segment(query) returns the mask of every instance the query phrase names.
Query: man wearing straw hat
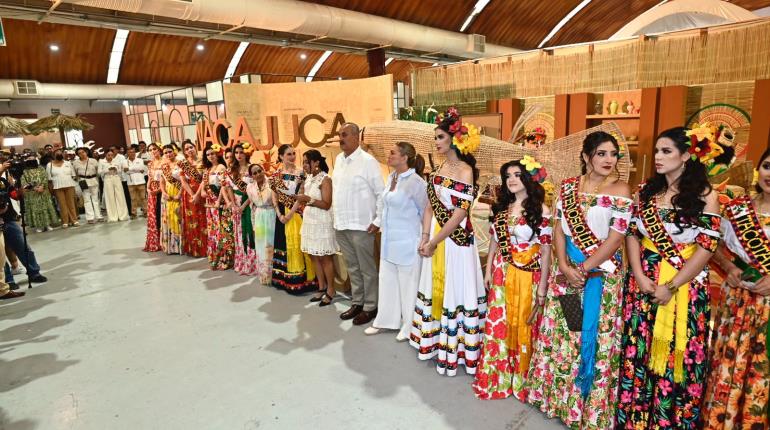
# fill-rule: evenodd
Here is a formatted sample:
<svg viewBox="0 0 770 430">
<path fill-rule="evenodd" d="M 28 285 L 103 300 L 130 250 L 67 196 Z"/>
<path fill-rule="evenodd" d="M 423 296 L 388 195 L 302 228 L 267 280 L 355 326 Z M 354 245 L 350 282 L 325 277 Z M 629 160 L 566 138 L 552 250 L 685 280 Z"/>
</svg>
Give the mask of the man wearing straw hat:
<svg viewBox="0 0 770 430">
<path fill-rule="evenodd" d="M 377 160 L 360 147 L 359 128 L 355 123 L 345 123 L 339 131 L 341 153 L 336 158 L 332 173 L 333 191 L 332 207 L 337 241 L 341 249 L 351 282 L 352 306 L 339 317 L 344 320 L 353 319 L 353 325 L 367 324 L 376 317 L 378 294 L 378 274 L 374 254 L 374 244 L 375 234 L 379 228 L 379 222 L 376 218 L 378 201 L 384 189 L 384 184 Z"/>
</svg>

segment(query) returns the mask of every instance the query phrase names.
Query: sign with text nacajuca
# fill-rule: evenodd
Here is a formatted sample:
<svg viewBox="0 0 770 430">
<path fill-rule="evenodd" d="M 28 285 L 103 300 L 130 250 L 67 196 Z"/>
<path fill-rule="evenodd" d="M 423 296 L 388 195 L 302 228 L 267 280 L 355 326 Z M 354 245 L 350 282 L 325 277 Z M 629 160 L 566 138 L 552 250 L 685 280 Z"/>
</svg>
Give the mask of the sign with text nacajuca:
<svg viewBox="0 0 770 430">
<path fill-rule="evenodd" d="M 198 144 L 202 147 L 212 143 L 221 143 L 227 146 L 246 143 L 252 144 L 258 151 L 268 151 L 286 143 L 301 147 L 300 153 L 306 149 L 322 147 L 328 138 L 335 136 L 344 122 L 354 122 L 362 126 L 370 123 L 388 121 L 393 119 L 392 76 L 387 75 L 378 77 L 353 80 L 340 80 L 303 83 L 251 84 L 224 84 L 224 95 L 227 117 L 198 128 Z M 229 142 L 218 142 L 218 127 L 228 128 Z"/>
</svg>

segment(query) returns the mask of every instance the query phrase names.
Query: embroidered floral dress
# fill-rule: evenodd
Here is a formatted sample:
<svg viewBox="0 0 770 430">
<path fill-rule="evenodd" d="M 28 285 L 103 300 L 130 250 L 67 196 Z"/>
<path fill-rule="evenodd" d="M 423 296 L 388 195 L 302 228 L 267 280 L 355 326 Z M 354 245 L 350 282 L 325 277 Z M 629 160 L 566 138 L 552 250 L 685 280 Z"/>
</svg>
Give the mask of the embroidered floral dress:
<svg viewBox="0 0 770 430">
<path fill-rule="evenodd" d="M 206 209 L 203 200 L 197 203 L 193 202 L 193 197 L 184 191 L 181 204 L 183 228 L 183 236 L 182 240 L 183 246 L 182 253 L 195 257 L 202 257 L 206 256 L 207 241 L 206 216 Z M 199 168 L 186 160 L 182 160 L 178 163 L 180 172 L 184 177 L 191 190 L 195 193 L 202 182 L 204 172 L 198 169 Z"/>
<path fill-rule="evenodd" d="M 58 224 L 60 221 L 53 204 L 49 190 L 48 183 L 48 178 L 44 167 L 40 166 L 30 169 L 24 169 L 21 179 L 21 183 L 22 187 L 33 187 L 25 192 L 23 196 L 25 207 L 24 220 L 30 228 L 42 229 Z M 42 185 L 43 192 L 35 192 L 34 188 Z"/>
<path fill-rule="evenodd" d="M 144 251 L 149 252 L 157 252 L 161 250 L 160 244 L 159 215 L 160 210 L 159 205 L 159 200 L 160 180 L 161 172 L 160 168 L 152 167 L 155 162 L 152 162 L 148 174 L 148 181 L 147 188 L 148 192 L 147 207 L 147 220 L 146 239 Z"/>
<path fill-rule="evenodd" d="M 418 358 L 422 360 L 437 358 L 437 372 L 454 377 L 459 366 L 464 366 L 467 374 L 476 374 L 481 344 L 481 334 L 486 316 L 486 296 L 481 266 L 470 220 L 467 216 L 452 234 L 438 245 L 433 257 L 423 258 L 410 342 L 418 351 Z M 438 218 L 444 224 L 449 218 L 436 212 L 436 206 L 447 212 L 461 207 L 469 212 L 476 193 L 474 186 L 439 175 L 434 171 L 428 183 L 428 195 L 434 209 L 429 236 L 434 237 L 440 230 Z"/>
<path fill-rule="evenodd" d="M 653 337 L 659 306 L 651 301 L 653 296 L 640 291 L 630 271 L 623 299 L 623 318 L 625 322 L 622 340 L 623 351 L 620 378 L 620 394 L 617 416 L 617 429 L 700 429 L 699 423 L 708 364 L 706 356 L 708 344 L 710 311 L 709 306 L 708 265 L 689 284 L 682 287 L 690 300 L 686 303 L 686 344 L 682 363 L 684 380 L 680 383 L 675 381 L 674 372 L 676 360 L 674 351 L 675 341 L 670 341 L 668 359 L 665 365 L 665 376 L 660 376 L 652 370 L 651 364 Z M 702 214 L 694 224 L 683 224 L 680 230 L 675 224 L 675 210 L 668 208 L 656 208 L 665 229 L 677 250 L 682 252 L 695 244 L 712 252 L 716 249 L 720 236 L 720 216 L 712 214 Z M 643 245 L 640 252 L 642 267 L 647 277 L 657 284 L 663 256 Z M 641 239 L 650 238 L 642 220 L 641 208 L 636 210 L 630 233 Z"/>
<path fill-rule="evenodd" d="M 527 321 L 535 303 L 536 291 L 540 278 L 541 245 L 550 245 L 552 240 L 552 230 L 550 226 L 550 217 L 544 217 L 536 235 L 523 217 L 510 218 L 507 210 L 497 214 L 490 229 L 490 235 L 496 243 L 500 244 L 499 228 L 507 229 L 507 248 L 499 245 L 494 255 L 487 258 L 493 258 L 491 285 L 487 294 L 487 316 L 479 365 L 473 385 L 473 389 L 477 397 L 483 399 L 498 399 L 513 396 L 525 402 L 528 393 L 524 386 L 533 348 L 532 341 L 537 333 L 537 324 L 528 325 Z"/>
<path fill-rule="evenodd" d="M 703 416 L 704 428 L 716 430 L 739 429 L 761 430 L 770 428 L 768 417 L 768 397 L 770 389 L 770 367 L 767 348 L 768 320 L 770 313 L 770 299 L 743 288 L 733 288 L 725 283 L 722 287 L 724 300 L 714 309 L 714 336 L 710 355 L 711 365 L 705 398 Z M 730 220 L 732 216 L 729 210 L 721 224 L 726 247 L 745 264 L 756 269 L 759 265 L 745 250 Z M 757 219 L 766 238 L 770 236 L 770 214 L 760 214 Z M 756 211 L 749 202 L 746 206 L 756 217 Z M 768 252 L 767 247 L 762 245 L 763 251 Z"/>
<path fill-rule="evenodd" d="M 613 427 L 616 405 L 620 356 L 621 310 L 621 293 L 624 275 L 619 251 L 615 256 L 616 265 L 609 259 L 597 268 L 602 274 L 603 288 L 600 298 L 592 385 L 585 399 L 578 384 L 581 361 L 581 331 L 570 332 L 558 296 L 579 292 L 560 282 L 558 266 L 554 265 L 542 317 L 539 326 L 529 373 L 527 378 L 528 402 L 537 407 L 549 417 L 557 417 L 572 429 L 609 429 Z M 625 235 L 631 216 L 632 199 L 601 194 L 578 193 L 577 201 L 584 215 L 583 221 L 598 240 L 605 241 L 612 229 Z M 556 201 L 555 228 L 561 228 L 569 241 L 571 233 L 564 215 L 561 195 Z"/>
<path fill-rule="evenodd" d="M 207 257 L 212 270 L 226 270 L 232 268 L 234 255 L 233 223 L 231 210 L 227 208 L 222 198 L 217 204 L 225 174 L 209 171 L 204 178 L 204 185 L 206 189 L 207 246 Z"/>
<path fill-rule="evenodd" d="M 252 223 L 251 205 L 246 205 L 242 211 L 238 209 L 233 209 L 233 228 L 235 244 L 234 265 L 233 267 L 235 271 L 243 275 L 250 275 L 257 274 L 258 268 L 257 253 L 255 249 L 254 234 Z M 247 187 L 251 181 L 250 177 L 233 176 L 229 172 L 226 173 L 228 186 L 232 189 L 236 204 L 240 207 L 248 200 Z"/>
<path fill-rule="evenodd" d="M 317 283 L 310 258 L 301 251 L 301 237 L 300 233 L 303 219 L 300 213 L 295 213 L 285 225 L 276 219 L 274 242 L 274 252 L 272 272 L 272 285 L 292 294 L 301 294 L 317 290 Z M 270 178 L 270 186 L 277 199 L 276 217 L 280 214 L 287 214 L 294 203 L 294 197 L 300 184 L 305 180 L 304 175 L 300 176 L 279 171 Z"/>
<path fill-rule="evenodd" d="M 182 254 L 182 238 L 183 230 L 181 208 L 181 201 L 176 199 L 181 197 L 182 192 L 179 177 L 180 173 L 178 167 L 172 167 L 168 164 L 164 164 L 161 169 L 164 180 L 166 195 L 169 197 L 161 199 L 161 209 L 160 238 L 161 248 L 168 254 Z"/>
<path fill-rule="evenodd" d="M 271 281 L 273 254 L 273 245 L 276 217 L 272 197 L 272 192 L 267 184 L 263 184 L 261 189 L 256 182 L 252 182 L 247 187 L 247 193 L 249 197 L 254 237 L 256 254 L 257 254 L 255 265 L 257 274 L 262 285 L 269 285 Z"/>
</svg>

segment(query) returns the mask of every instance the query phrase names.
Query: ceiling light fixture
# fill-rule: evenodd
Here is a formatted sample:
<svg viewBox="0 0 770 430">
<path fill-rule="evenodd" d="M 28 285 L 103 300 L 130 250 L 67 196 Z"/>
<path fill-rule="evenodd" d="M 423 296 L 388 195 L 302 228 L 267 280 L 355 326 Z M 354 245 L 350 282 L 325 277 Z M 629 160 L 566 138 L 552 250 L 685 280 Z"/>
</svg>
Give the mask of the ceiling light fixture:
<svg viewBox="0 0 770 430">
<path fill-rule="evenodd" d="M 51 44 L 49 47 L 51 51 L 56 52 L 58 52 L 60 48 L 59 47 L 59 46 L 55 44 Z"/>
<path fill-rule="evenodd" d="M 391 57 L 391 58 L 386 59 L 385 63 L 385 67 L 386 67 L 395 59 Z"/>
<path fill-rule="evenodd" d="M 307 56 L 305 53 L 301 53 L 300 56 L 301 59 L 304 60 L 308 57 Z"/>
<path fill-rule="evenodd" d="M 124 50 L 128 35 L 130 34 L 129 30 L 124 30 L 118 29 L 113 42 L 113 46 L 110 55 L 110 59 L 108 69 L 107 84 L 113 84 L 117 83 Z"/>
<path fill-rule="evenodd" d="M 539 44 L 537 48 L 541 48 L 557 33 L 578 13 L 589 4 L 593 0 L 583 0 L 579 5 L 575 7 L 572 11 L 563 18 Z"/>
<path fill-rule="evenodd" d="M 205 47 L 203 43 L 198 43 L 196 47 L 196 48 L 198 51 L 202 51 L 206 48 Z"/>
<path fill-rule="evenodd" d="M 475 4 L 473 9 L 464 22 L 460 29 L 460 32 L 464 32 L 467 28 L 472 22 L 478 14 L 480 14 L 482 11 L 488 4 L 492 0 L 477 0 L 476 4 Z"/>
<path fill-rule="evenodd" d="M 249 42 L 240 42 L 240 43 L 234 54 L 226 71 L 225 78 L 226 79 L 233 77 L 235 73 L 241 59 L 246 50 L 249 45 Z"/>
<path fill-rule="evenodd" d="M 326 50 L 312 68 L 309 73 L 305 80 L 307 82 L 311 82 L 316 74 L 322 66 L 331 55 L 334 51 Z"/>
</svg>

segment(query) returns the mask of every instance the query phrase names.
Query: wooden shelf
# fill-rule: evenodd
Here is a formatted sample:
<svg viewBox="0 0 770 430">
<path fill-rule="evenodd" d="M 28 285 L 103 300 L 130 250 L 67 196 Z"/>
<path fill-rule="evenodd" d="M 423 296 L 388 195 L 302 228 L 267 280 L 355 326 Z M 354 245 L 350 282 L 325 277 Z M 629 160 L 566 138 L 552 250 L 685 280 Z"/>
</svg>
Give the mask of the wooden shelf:
<svg viewBox="0 0 770 430">
<path fill-rule="evenodd" d="M 618 114 L 614 115 L 604 114 L 585 115 L 587 119 L 596 119 L 600 120 L 607 119 L 639 119 L 641 115 L 637 114 Z"/>
</svg>

